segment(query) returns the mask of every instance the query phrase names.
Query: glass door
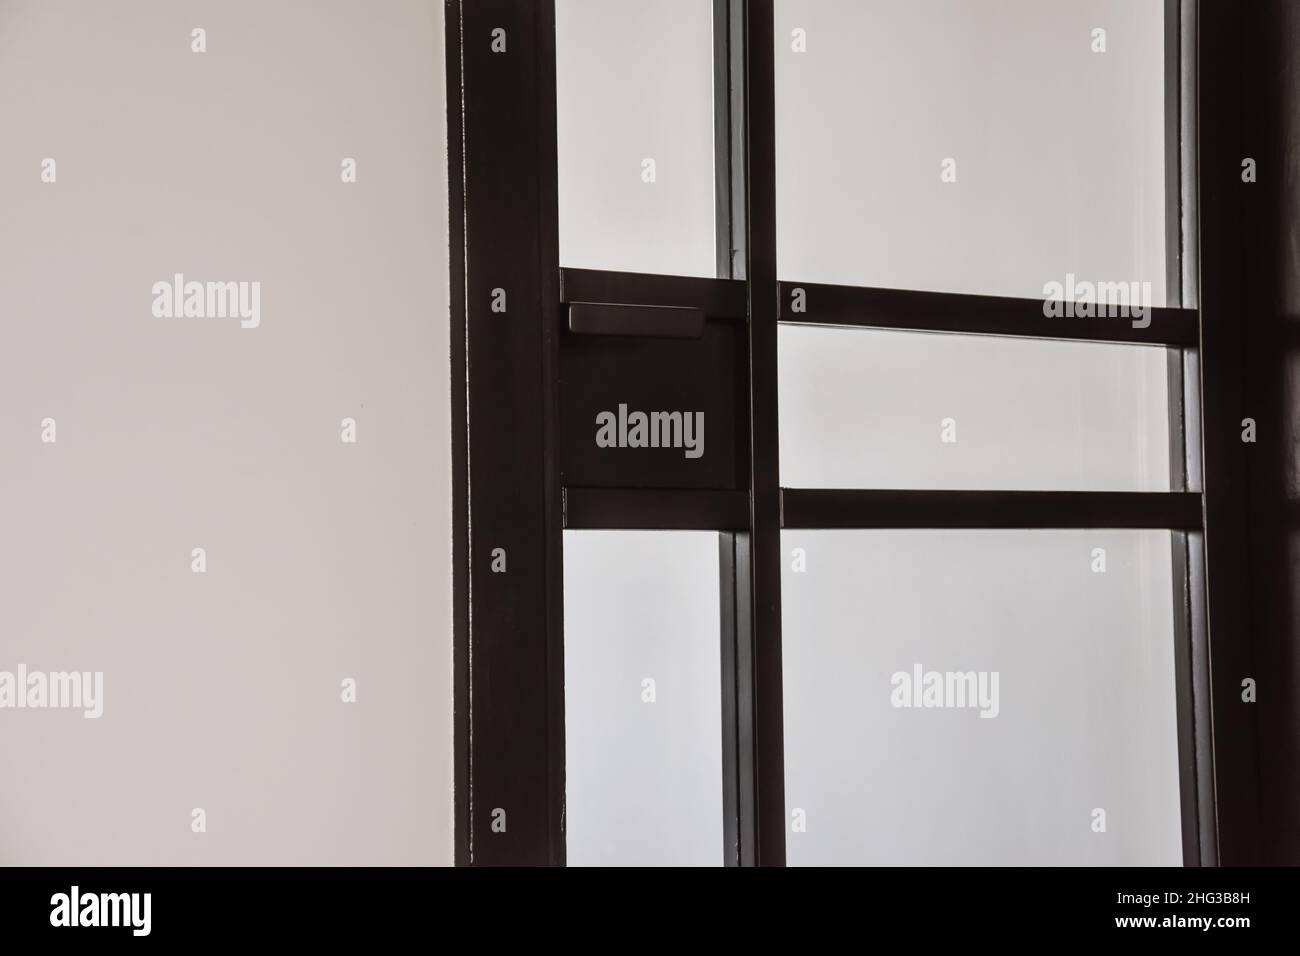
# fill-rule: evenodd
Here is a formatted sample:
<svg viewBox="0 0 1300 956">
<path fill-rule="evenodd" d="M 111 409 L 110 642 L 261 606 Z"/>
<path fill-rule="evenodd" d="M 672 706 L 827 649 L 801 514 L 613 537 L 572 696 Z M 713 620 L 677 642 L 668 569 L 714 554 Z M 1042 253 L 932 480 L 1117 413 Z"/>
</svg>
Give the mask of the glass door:
<svg viewBox="0 0 1300 956">
<path fill-rule="evenodd" d="M 488 736 L 465 734 L 459 825 L 465 862 L 722 865 L 1203 863 L 1215 860 L 1199 446 L 1195 226 L 1185 192 L 1194 174 L 1184 143 L 1186 50 L 1177 3 L 915 0 L 555 0 L 555 4 L 458 5 L 463 133 L 467 446 L 500 449 L 485 474 L 469 452 L 468 508 L 493 524 L 501 508 L 527 517 L 529 557 L 512 583 L 492 579 L 468 529 L 461 711 L 485 715 Z M 506 263 L 525 262 L 518 319 L 492 307 Z M 515 135 L 478 133 L 511 159 L 472 150 L 474 116 L 516 123 Z M 475 344 L 513 349 L 491 383 L 475 373 Z M 506 801 L 518 806 L 525 832 L 491 827 Z"/>
</svg>

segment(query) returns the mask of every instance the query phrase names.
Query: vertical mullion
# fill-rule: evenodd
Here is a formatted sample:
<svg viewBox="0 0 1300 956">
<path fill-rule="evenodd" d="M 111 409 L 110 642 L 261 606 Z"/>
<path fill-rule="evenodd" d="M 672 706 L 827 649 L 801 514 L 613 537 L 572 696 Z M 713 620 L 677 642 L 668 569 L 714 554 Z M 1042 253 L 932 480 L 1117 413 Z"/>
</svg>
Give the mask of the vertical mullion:
<svg viewBox="0 0 1300 956">
<path fill-rule="evenodd" d="M 1187 607 L 1193 716 L 1192 744 L 1194 756 L 1199 865 L 1216 867 L 1219 861 L 1214 776 L 1212 707 L 1207 609 L 1205 533 L 1193 532 L 1187 535 L 1184 548 L 1188 601 Z M 1179 175 L 1180 305 L 1186 308 L 1200 308 L 1198 91 L 1199 87 L 1198 0 L 1178 0 L 1179 113 Z M 1185 491 L 1203 492 L 1203 477 L 1200 351 L 1196 349 L 1182 350 L 1183 475 Z"/>
<path fill-rule="evenodd" d="M 469 544 L 468 402 L 467 391 L 467 320 L 465 279 L 466 247 L 463 135 L 463 19 L 459 0 L 447 0 L 445 26 L 450 241 L 449 245 L 452 457 L 453 463 L 453 583 L 454 813 L 454 858 L 459 865 L 472 861 L 472 815 L 467 782 L 472 779 L 470 744 L 472 729 L 469 665 L 469 591 L 470 569 Z"/>
<path fill-rule="evenodd" d="M 726 866 L 751 866 L 755 864 L 752 681 L 752 595 L 748 532 L 719 533 L 719 556 L 721 619 L 721 685 L 724 860 Z M 714 153 L 716 206 L 717 272 L 718 278 L 741 278 L 745 273 L 744 69 L 743 0 L 714 0 L 713 32 L 715 148 Z M 736 409 L 749 407 L 748 342 L 737 342 Z M 737 427 L 737 454 L 740 461 L 749 461 L 749 428 Z M 740 481 L 748 487 L 748 469 Z"/>
<path fill-rule="evenodd" d="M 721 683 L 724 845 L 724 866 L 754 866 L 752 687 L 748 675 L 752 672 L 749 569 L 748 534 L 724 531 L 719 536 L 721 627 L 722 637 L 721 662 Z"/>
<path fill-rule="evenodd" d="M 1202 857 L 1198 822 L 1200 814 L 1198 788 L 1194 685 L 1192 672 L 1194 651 L 1191 630 L 1193 615 L 1188 532 L 1173 531 L 1171 535 L 1171 574 L 1173 589 L 1173 619 L 1177 741 L 1183 861 L 1185 866 L 1199 865 Z"/>
<path fill-rule="evenodd" d="M 736 628 L 737 605 L 735 533 L 723 532 L 718 535 L 719 557 L 719 593 L 721 642 L 720 673 L 721 677 L 720 706 L 722 718 L 721 761 L 722 765 L 723 829 L 723 857 L 725 866 L 734 867 L 740 864 L 738 751 L 737 730 L 737 680 L 736 667 L 738 635 Z"/>
<path fill-rule="evenodd" d="M 1185 561 L 1187 588 L 1187 625 L 1190 636 L 1187 669 L 1193 718 L 1190 745 L 1193 749 L 1192 764 L 1194 769 L 1196 846 L 1198 857 L 1194 860 L 1186 860 L 1185 865 L 1214 866 L 1219 865 L 1219 847 L 1214 772 L 1214 745 L 1207 615 L 1204 532 L 1186 533 Z"/>
<path fill-rule="evenodd" d="M 740 779 L 740 727 L 746 716 L 740 712 L 740 675 L 736 670 L 739 646 L 749 640 L 749 633 L 739 631 L 738 601 L 744 600 L 736 557 L 736 532 L 720 532 L 718 536 L 718 600 L 722 615 L 719 631 L 722 642 L 720 703 L 722 707 L 723 822 L 723 866 L 741 866 L 740 796 L 746 785 Z M 733 0 L 714 0 L 714 237 L 718 254 L 718 278 L 731 278 L 736 266 L 731 252 L 735 247 L 737 206 L 732 201 L 732 170 L 736 155 L 732 138 L 732 122 L 737 112 L 731 103 L 736 74 L 732 72 L 731 18 Z M 744 378 L 737 364 L 737 380 Z"/>
<path fill-rule="evenodd" d="M 730 0 L 713 0 L 713 69 L 714 73 L 713 102 L 714 129 L 715 233 L 717 277 L 733 278 L 734 221 L 732 195 L 732 137 L 731 133 L 733 112 L 731 103 L 732 77 L 730 66 Z"/>
<path fill-rule="evenodd" d="M 1179 766 L 1180 816 L 1184 865 L 1198 865 L 1201 859 L 1196 737 L 1196 714 L 1192 667 L 1195 652 L 1188 533 L 1176 531 L 1170 533 L 1177 740 Z M 1164 0 L 1164 83 L 1166 239 L 1166 306 L 1179 306 L 1183 296 L 1183 252 L 1185 235 L 1183 212 L 1183 123 L 1182 98 L 1184 94 L 1180 5 L 1183 0 Z M 1184 402 L 1184 349 L 1170 348 L 1166 350 L 1170 490 L 1182 492 L 1187 489 L 1187 427 Z"/>
<path fill-rule="evenodd" d="M 1180 258 L 1178 276 L 1180 282 L 1178 303 L 1182 308 L 1195 309 L 1199 307 L 1199 271 L 1200 267 L 1198 217 L 1198 75 L 1198 0 L 1178 0 L 1178 63 L 1179 89 L 1177 101 L 1179 116 L 1178 168 Z"/>
<path fill-rule="evenodd" d="M 1181 187 L 1183 176 L 1182 147 L 1182 101 L 1183 95 L 1181 47 L 1181 0 L 1165 0 L 1163 21 L 1164 39 L 1164 62 L 1165 190 L 1166 307 L 1182 306 L 1183 292 L 1183 263 L 1184 235 L 1182 209 L 1183 192 Z"/>
<path fill-rule="evenodd" d="M 560 611 L 559 506 L 554 457 L 554 353 L 559 311 L 555 204 L 554 17 L 552 0 L 450 0 L 447 7 L 449 57 L 460 62 L 453 88 L 461 93 L 449 116 L 449 147 L 457 175 L 452 180 L 453 249 L 461 270 L 454 277 L 453 341 L 464 347 L 453 360 L 464 391 L 465 438 L 454 445 L 455 471 L 466 492 L 456 530 L 458 601 L 456 648 L 457 731 L 466 735 L 458 747 L 456 791 L 457 863 L 476 865 L 533 865 L 563 862 L 563 768 L 562 658 L 556 655 Z"/>
<path fill-rule="evenodd" d="M 752 669 L 751 673 L 753 742 L 754 862 L 758 865 L 785 865 L 785 829 L 782 690 L 780 508 L 777 421 L 777 280 L 776 269 L 774 12 L 772 0 L 746 0 L 744 13 L 744 133 L 746 234 L 745 255 L 748 302 L 749 377 L 749 472 L 750 514 L 749 549 Z"/>
<path fill-rule="evenodd" d="M 715 133 L 715 231 L 717 251 L 717 277 L 722 278 L 744 278 L 744 211 L 745 207 L 743 133 L 743 49 L 741 0 L 714 0 L 713 32 L 714 86 L 713 98 Z"/>
<path fill-rule="evenodd" d="M 1204 2 L 1197 8 L 1197 92 L 1199 295 L 1205 579 L 1210 693 L 1213 707 L 1213 770 L 1218 860 L 1224 866 L 1252 865 L 1259 861 L 1259 771 L 1255 706 L 1241 699 L 1241 680 L 1258 677 L 1249 623 L 1247 474 L 1240 434 L 1245 398 L 1242 297 L 1243 186 L 1240 176 L 1242 156 L 1252 155 L 1242 141 L 1242 27 L 1248 16 L 1230 2 Z"/>
<path fill-rule="evenodd" d="M 546 581 L 546 640 L 548 815 L 547 823 L 551 865 L 563 865 L 566 861 L 565 716 L 564 693 L 563 598 L 563 493 L 560 456 L 560 315 L 558 209 L 558 135 L 556 65 L 556 21 L 554 0 L 536 0 L 538 57 L 536 82 L 538 127 L 537 148 L 538 184 L 538 270 L 541 282 L 539 304 L 542 336 L 543 504 Z"/>
<path fill-rule="evenodd" d="M 1204 533 L 1177 533 L 1172 534 L 1175 584 L 1175 612 L 1180 778 L 1185 865 L 1214 865 L 1217 861 L 1213 775 L 1211 708 L 1208 678 L 1208 643 L 1206 610 Z M 1171 242 L 1176 244 L 1177 256 L 1169 264 L 1168 303 L 1194 308 L 1198 302 L 1197 205 L 1197 20 L 1195 0 L 1166 0 L 1166 185 Z M 1201 473 L 1200 361 L 1196 349 L 1178 349 L 1169 352 L 1170 440 L 1176 456 L 1171 462 L 1171 490 L 1199 492 L 1202 488 Z"/>
</svg>

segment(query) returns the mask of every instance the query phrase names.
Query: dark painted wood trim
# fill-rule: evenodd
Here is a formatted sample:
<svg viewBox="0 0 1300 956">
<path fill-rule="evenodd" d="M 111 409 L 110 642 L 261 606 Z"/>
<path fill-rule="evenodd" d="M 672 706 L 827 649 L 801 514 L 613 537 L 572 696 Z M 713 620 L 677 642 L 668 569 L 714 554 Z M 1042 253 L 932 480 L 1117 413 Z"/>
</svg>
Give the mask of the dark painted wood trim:
<svg viewBox="0 0 1300 956">
<path fill-rule="evenodd" d="M 921 490 L 859 490 L 787 489 L 781 490 L 783 527 L 791 529 L 884 528 L 1010 529 L 1134 528 L 1196 530 L 1201 524 L 1201 496 L 1191 493 Z"/>
<path fill-rule="evenodd" d="M 758 866 L 783 866 L 786 861 L 781 629 L 781 570 L 777 368 L 778 291 L 776 263 L 775 74 L 774 51 L 774 13 L 772 0 L 747 0 L 744 13 L 745 77 L 746 278 L 748 291 L 750 448 L 750 561 L 752 600 L 754 812 L 755 861 Z"/>
<path fill-rule="evenodd" d="M 785 323 L 1090 341 L 1132 344 L 1194 346 L 1198 342 L 1195 310 L 1151 307 L 1142 317 L 1049 317 L 1044 314 L 1044 299 L 1035 299 L 819 284 L 784 281 L 780 283 L 780 320 Z M 804 311 L 794 312 L 797 291 Z"/>
</svg>

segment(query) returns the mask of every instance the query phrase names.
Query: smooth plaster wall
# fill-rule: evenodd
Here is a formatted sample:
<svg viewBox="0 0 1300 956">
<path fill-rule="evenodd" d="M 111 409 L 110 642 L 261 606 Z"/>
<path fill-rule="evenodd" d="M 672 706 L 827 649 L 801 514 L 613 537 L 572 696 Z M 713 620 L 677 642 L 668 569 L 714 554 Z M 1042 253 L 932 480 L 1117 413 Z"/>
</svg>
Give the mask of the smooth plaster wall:
<svg viewBox="0 0 1300 956">
<path fill-rule="evenodd" d="M 0 609 L 0 670 L 103 671 L 104 715 L 85 720 L 79 710 L 0 710 L 0 864 L 400 864 L 452 862 L 452 687 L 447 203 L 442 4 L 435 2 L 68 2 L 0 0 Z M 241 329 L 238 319 L 154 317 L 151 286 L 179 272 L 195 280 L 261 281 L 261 325 Z M 358 182 L 341 183 L 342 158 L 357 159 Z M 191 52 L 192 28 L 207 30 L 207 53 Z M 357 443 L 341 441 L 341 419 L 356 419 Z M 57 182 L 40 181 L 44 157 L 57 160 Z M 57 442 L 43 444 L 41 421 L 55 418 Z M 206 833 L 191 831 L 192 809 L 206 810 Z M 343 679 L 357 681 L 356 703 L 341 701 Z M 195 547 L 206 548 L 206 573 L 191 571 Z"/>
</svg>

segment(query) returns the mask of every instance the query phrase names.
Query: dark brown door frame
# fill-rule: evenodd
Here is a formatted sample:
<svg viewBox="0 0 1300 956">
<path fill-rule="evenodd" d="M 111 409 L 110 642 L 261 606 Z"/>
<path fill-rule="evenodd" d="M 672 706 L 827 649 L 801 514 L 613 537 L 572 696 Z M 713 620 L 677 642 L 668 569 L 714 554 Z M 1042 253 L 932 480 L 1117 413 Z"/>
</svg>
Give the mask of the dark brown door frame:
<svg viewBox="0 0 1300 956">
<path fill-rule="evenodd" d="M 448 113 L 452 224 L 452 356 L 455 441 L 456 857 L 461 865 L 561 865 L 565 862 L 562 547 L 563 528 L 694 528 L 721 531 L 725 862 L 744 865 L 784 865 L 785 837 L 780 591 L 781 528 L 1162 527 L 1174 532 L 1178 634 L 1179 738 L 1186 864 L 1250 862 L 1256 857 L 1257 776 L 1253 716 L 1238 700 L 1238 675 L 1251 671 L 1246 633 L 1240 483 L 1230 441 L 1239 410 L 1240 362 L 1231 342 L 1235 236 L 1221 168 L 1236 147 L 1228 128 L 1239 92 L 1224 78 L 1236 49 L 1224 37 L 1224 5 L 1167 0 L 1172 166 L 1170 236 L 1177 244 L 1169 308 L 1154 309 L 1150 327 L 1042 318 L 1041 301 L 778 282 L 776 265 L 773 0 L 716 0 L 719 279 L 711 280 L 559 268 L 557 214 L 554 1 L 550 0 L 446 0 Z M 776 334 L 778 322 L 797 322 L 1166 345 L 1170 352 L 1173 491 L 1166 493 L 781 490 L 778 472 Z M 690 307 L 746 324 L 743 401 L 735 438 L 747 465 L 735 490 L 561 487 L 558 397 L 562 307 L 578 301 Z M 804 290 L 808 311 L 792 314 L 785 300 L 796 285 Z"/>
</svg>

